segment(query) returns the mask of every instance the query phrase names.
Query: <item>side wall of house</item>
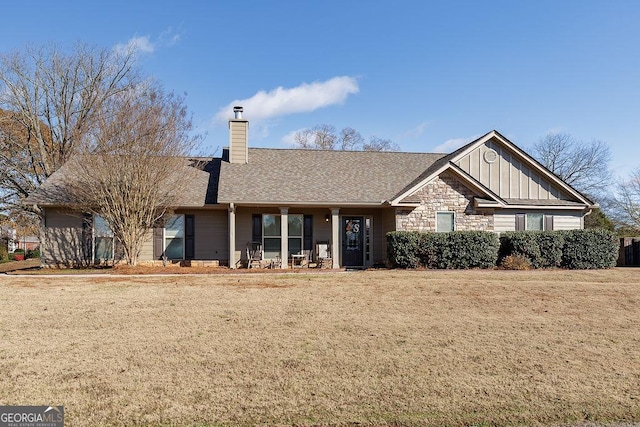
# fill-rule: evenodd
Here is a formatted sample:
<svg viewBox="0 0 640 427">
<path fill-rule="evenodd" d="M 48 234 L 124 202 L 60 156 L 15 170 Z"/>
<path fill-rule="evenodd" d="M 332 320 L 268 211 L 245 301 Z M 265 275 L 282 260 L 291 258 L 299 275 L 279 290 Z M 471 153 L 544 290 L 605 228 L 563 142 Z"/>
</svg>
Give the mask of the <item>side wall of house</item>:
<svg viewBox="0 0 640 427">
<path fill-rule="evenodd" d="M 494 216 L 494 231 L 499 232 L 514 231 L 516 226 L 516 214 L 523 213 L 541 213 L 547 216 L 553 216 L 553 230 L 566 230 L 579 229 L 583 228 L 582 213 L 578 211 L 570 212 L 549 211 L 539 210 L 535 211 L 531 211 L 522 212 L 518 211 L 496 212 Z"/>
<path fill-rule="evenodd" d="M 397 208 L 396 213 L 396 229 L 411 231 L 436 231 L 436 212 L 455 212 L 455 230 L 461 231 L 472 230 L 494 231 L 493 211 L 489 210 L 475 211 L 473 198 L 476 194 L 465 186 L 450 173 L 445 172 L 412 195 L 420 199 L 420 206 L 413 208 Z"/>
<path fill-rule="evenodd" d="M 197 260 L 217 260 L 223 263 L 227 262 L 229 258 L 228 219 L 228 214 L 227 210 L 177 210 L 176 214 L 194 215 L 194 258 Z M 153 230 L 149 230 L 142 249 L 140 257 L 140 261 L 150 261 L 154 259 L 153 252 Z"/>
<path fill-rule="evenodd" d="M 85 252 L 83 238 L 83 221 L 81 215 L 57 208 L 45 208 L 45 225 L 43 233 L 44 241 L 41 245 L 41 254 L 46 265 L 63 266 L 77 264 L 85 258 Z"/>
</svg>

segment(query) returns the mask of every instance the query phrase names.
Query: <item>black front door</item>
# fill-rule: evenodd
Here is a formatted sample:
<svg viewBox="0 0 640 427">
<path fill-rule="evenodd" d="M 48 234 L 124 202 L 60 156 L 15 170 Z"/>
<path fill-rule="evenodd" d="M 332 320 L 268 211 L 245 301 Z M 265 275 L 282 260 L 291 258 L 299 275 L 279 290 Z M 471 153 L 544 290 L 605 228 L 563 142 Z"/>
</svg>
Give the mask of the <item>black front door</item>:
<svg viewBox="0 0 640 427">
<path fill-rule="evenodd" d="M 363 266 L 364 255 L 363 246 L 364 222 L 363 217 L 342 217 L 341 223 L 342 225 L 342 263 L 344 267 L 355 266 Z"/>
</svg>

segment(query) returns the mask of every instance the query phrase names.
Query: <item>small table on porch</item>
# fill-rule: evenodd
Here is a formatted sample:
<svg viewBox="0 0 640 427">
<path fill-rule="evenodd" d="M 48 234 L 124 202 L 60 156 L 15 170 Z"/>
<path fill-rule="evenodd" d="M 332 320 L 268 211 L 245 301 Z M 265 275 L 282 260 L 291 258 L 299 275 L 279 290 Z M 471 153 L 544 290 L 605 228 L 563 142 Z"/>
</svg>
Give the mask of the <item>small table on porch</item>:
<svg viewBox="0 0 640 427">
<path fill-rule="evenodd" d="M 303 254 L 293 254 L 291 255 L 292 263 L 292 268 L 297 268 L 304 267 L 303 261 L 305 260 L 306 256 Z"/>
</svg>

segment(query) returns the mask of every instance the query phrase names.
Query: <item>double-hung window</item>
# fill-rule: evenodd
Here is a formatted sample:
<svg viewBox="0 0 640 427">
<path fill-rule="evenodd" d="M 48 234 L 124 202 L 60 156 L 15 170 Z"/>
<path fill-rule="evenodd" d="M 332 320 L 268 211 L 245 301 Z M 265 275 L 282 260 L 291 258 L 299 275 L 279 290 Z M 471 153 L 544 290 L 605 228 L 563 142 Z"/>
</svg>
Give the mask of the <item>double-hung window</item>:
<svg viewBox="0 0 640 427">
<path fill-rule="evenodd" d="M 280 256 L 281 244 L 281 219 L 280 215 L 268 214 L 264 214 L 262 218 L 263 234 L 263 243 L 264 259 L 272 259 Z"/>
<path fill-rule="evenodd" d="M 165 225 L 164 238 L 165 247 L 164 254 L 169 259 L 184 259 L 184 215 L 174 215 L 168 219 Z"/>
<path fill-rule="evenodd" d="M 304 219 L 302 214 L 288 214 L 288 245 L 289 255 L 294 254 L 298 254 L 302 253 L 303 245 L 303 223 Z"/>
<path fill-rule="evenodd" d="M 114 246 L 114 235 L 104 218 L 98 215 L 94 215 L 93 221 L 94 233 L 93 232 L 94 240 L 94 261 L 98 261 L 113 260 Z"/>
<path fill-rule="evenodd" d="M 282 230 L 281 215 L 273 214 L 264 214 L 262 217 L 262 240 L 264 255 L 264 259 L 271 259 L 281 256 L 281 232 Z M 287 226 L 288 228 L 288 257 L 292 254 L 300 254 L 303 248 L 304 230 L 304 216 L 301 214 L 289 214 Z"/>
</svg>

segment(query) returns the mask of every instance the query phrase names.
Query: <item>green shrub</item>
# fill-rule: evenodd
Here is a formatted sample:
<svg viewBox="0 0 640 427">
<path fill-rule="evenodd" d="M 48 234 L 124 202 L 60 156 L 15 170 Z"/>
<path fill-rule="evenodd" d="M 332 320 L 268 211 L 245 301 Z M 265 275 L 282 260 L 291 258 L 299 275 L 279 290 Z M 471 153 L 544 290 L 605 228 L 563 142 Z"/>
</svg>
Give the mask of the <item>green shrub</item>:
<svg viewBox="0 0 640 427">
<path fill-rule="evenodd" d="M 418 255 L 418 247 L 419 233 L 410 231 L 396 231 L 387 233 L 387 253 L 389 261 L 393 267 L 400 268 L 416 268 L 421 264 Z"/>
<path fill-rule="evenodd" d="M 19 248 L 15 249 L 13 253 L 16 254 L 24 254 L 25 252 L 26 251 L 22 248 Z"/>
<path fill-rule="evenodd" d="M 451 256 L 448 244 L 447 243 L 447 233 L 434 233 L 429 232 L 425 233 L 420 233 L 418 244 L 418 252 L 421 265 L 427 268 L 436 269 L 443 269 L 448 268 Z"/>
<path fill-rule="evenodd" d="M 538 232 L 535 232 L 537 241 L 540 251 L 539 268 L 554 268 L 562 266 L 562 259 L 564 243 L 564 233 L 557 231 L 542 231 Z"/>
<path fill-rule="evenodd" d="M 27 259 L 34 258 L 40 258 L 41 255 L 40 252 L 39 248 L 36 248 L 32 250 L 27 250 L 25 258 Z"/>
<path fill-rule="evenodd" d="M 499 242 L 498 236 L 494 232 L 472 231 L 462 231 L 446 233 L 448 241 L 449 257 L 449 265 L 447 268 L 463 269 L 474 268 L 488 268 L 495 267 L 498 258 Z"/>
<path fill-rule="evenodd" d="M 503 233 L 501 240 L 500 258 L 501 262 L 506 257 L 511 255 L 524 257 L 529 260 L 532 268 L 552 268 L 561 266 L 562 262 L 562 253 L 564 241 L 562 232 L 554 231 L 516 231 Z"/>
<path fill-rule="evenodd" d="M 387 234 L 389 260 L 393 266 L 404 268 L 414 268 L 421 265 L 433 269 L 456 269 L 479 268 L 490 268 L 495 266 L 498 253 L 499 241 L 496 234 L 491 232 L 467 231 L 444 233 L 392 232 Z"/>
<path fill-rule="evenodd" d="M 618 257 L 619 241 L 614 233 L 603 229 L 589 229 L 587 230 L 573 230 L 563 232 L 564 241 L 562 261 L 563 266 L 570 269 L 598 269 L 615 267 Z"/>
<path fill-rule="evenodd" d="M 7 248 L 4 241 L 0 240 L 0 261 L 5 261 L 9 259 L 8 249 Z"/>
<path fill-rule="evenodd" d="M 501 239 L 500 259 L 501 265 L 504 258 L 508 256 L 519 256 L 527 259 L 531 264 L 531 268 L 539 268 L 541 253 L 536 234 L 535 232 L 527 231 L 514 231 L 512 232 L 506 232 L 502 234 Z"/>
</svg>

